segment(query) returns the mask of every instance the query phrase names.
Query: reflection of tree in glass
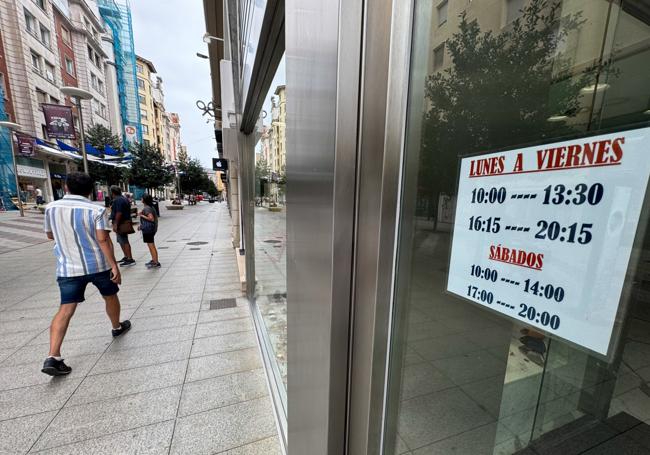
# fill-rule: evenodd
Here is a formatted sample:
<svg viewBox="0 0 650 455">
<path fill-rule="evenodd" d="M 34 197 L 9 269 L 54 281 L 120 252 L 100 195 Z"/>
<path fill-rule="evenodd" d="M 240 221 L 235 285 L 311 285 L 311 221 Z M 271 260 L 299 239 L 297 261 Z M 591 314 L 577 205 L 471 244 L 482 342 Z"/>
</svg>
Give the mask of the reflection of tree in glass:
<svg viewBox="0 0 650 455">
<path fill-rule="evenodd" d="M 560 18 L 560 2 L 545 0 L 532 0 L 519 16 L 500 33 L 482 32 L 476 20 L 468 21 L 464 12 L 460 17 L 459 30 L 445 43 L 452 63 L 449 68 L 431 75 L 426 80 L 425 92 L 430 106 L 423 119 L 422 148 L 419 182 L 420 197 L 428 200 L 429 214 L 435 218 L 440 193 L 452 194 L 455 187 L 455 170 L 458 165 L 458 156 L 536 140 L 551 135 L 556 136 L 568 133 L 574 129 L 563 122 L 548 122 L 549 117 L 574 114 L 579 108 L 578 92 L 585 85 L 584 76 L 576 78 L 567 73 L 558 74 L 556 69 L 569 67 L 558 52 L 558 45 L 581 23 L 577 14 Z"/>
</svg>

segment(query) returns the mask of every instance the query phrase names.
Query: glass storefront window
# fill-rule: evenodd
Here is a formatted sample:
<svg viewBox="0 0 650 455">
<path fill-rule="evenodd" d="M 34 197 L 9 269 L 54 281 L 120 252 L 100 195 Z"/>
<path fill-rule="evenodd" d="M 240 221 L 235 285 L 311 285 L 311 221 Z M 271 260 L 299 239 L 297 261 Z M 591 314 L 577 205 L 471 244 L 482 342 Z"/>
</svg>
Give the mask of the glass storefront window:
<svg viewBox="0 0 650 455">
<path fill-rule="evenodd" d="M 257 129 L 258 141 L 255 148 L 254 235 L 255 257 L 255 306 L 261 317 L 272 358 L 272 372 L 281 386 L 281 392 L 286 398 L 287 362 L 287 314 L 286 251 L 286 118 L 287 93 L 285 82 L 284 58 L 279 66 L 264 102 Z"/>
<path fill-rule="evenodd" d="M 498 303 L 517 306 L 513 316 L 477 302 L 482 296 L 459 296 L 449 288 L 454 243 L 464 238 L 465 230 L 487 228 L 456 216 L 469 203 L 459 193 L 462 159 L 570 140 L 647 127 L 650 120 L 650 8 L 647 1 L 553 0 L 449 1 L 446 24 L 440 28 L 436 2 L 415 0 L 405 166 L 403 187 L 398 269 L 391 346 L 385 440 L 385 454 L 445 454 L 650 453 L 650 351 L 650 303 L 648 299 L 646 205 L 634 221 L 616 225 L 631 241 L 616 246 L 611 257 L 604 257 L 604 237 L 584 264 L 568 260 L 565 269 L 579 272 L 558 277 L 557 286 L 581 290 L 568 296 L 558 312 L 570 312 L 576 302 L 596 288 L 595 308 L 616 283 L 594 279 L 586 271 L 598 261 L 611 261 L 612 268 L 624 249 L 632 250 L 625 265 L 612 342 L 603 354 L 579 341 L 581 333 L 559 336 L 549 314 L 532 315 L 530 324 L 516 314 L 524 300 Z M 608 214 L 587 223 L 614 226 L 617 211 L 625 212 L 628 202 L 619 196 L 632 188 L 631 175 L 604 188 Z M 523 174 L 513 178 L 543 205 L 544 189 L 539 178 Z M 587 207 L 559 205 L 548 213 L 580 219 L 590 216 Z M 501 283 L 487 283 L 483 288 L 486 302 Z M 529 275 L 515 271 L 512 285 L 523 286 Z M 542 212 L 541 205 L 522 208 L 522 217 Z M 490 282 L 483 263 L 480 278 Z M 500 264 L 493 267 L 501 274 L 509 265 Z M 511 228 L 517 220 L 498 220 Z M 645 194 L 628 195 L 640 203 Z M 543 247 L 548 256 L 554 253 L 546 242 Z M 594 185 L 587 177 L 576 184 Z M 535 298 L 545 298 L 543 289 Z M 593 314 L 594 325 L 601 315 Z"/>
</svg>

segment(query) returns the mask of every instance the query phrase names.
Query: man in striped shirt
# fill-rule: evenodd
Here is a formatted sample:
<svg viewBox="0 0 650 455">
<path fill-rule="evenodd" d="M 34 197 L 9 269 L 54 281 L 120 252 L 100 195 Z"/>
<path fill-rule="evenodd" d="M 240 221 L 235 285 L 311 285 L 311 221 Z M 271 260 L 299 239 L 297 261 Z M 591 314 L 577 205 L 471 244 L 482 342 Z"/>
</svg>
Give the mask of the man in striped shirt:
<svg viewBox="0 0 650 455">
<path fill-rule="evenodd" d="M 51 324 L 50 331 L 50 349 L 49 354 L 43 365 L 42 372 L 52 376 L 69 374 L 72 369 L 62 361 L 60 349 L 70 321 L 79 303 L 85 300 L 85 289 L 90 282 L 98 289 L 105 301 L 107 314 L 112 324 L 112 337 L 121 335 L 130 329 L 131 325 L 128 319 L 120 323 L 120 302 L 117 295 L 121 281 L 120 271 L 116 262 L 109 233 L 112 228 L 104 207 L 94 204 L 88 199 L 93 189 L 93 181 L 88 174 L 77 172 L 68 174 L 66 182 L 66 195 L 61 199 L 49 204 L 46 209 L 44 229 L 48 238 L 55 241 L 54 251 L 57 261 L 57 281 L 60 289 L 61 305 Z"/>
</svg>

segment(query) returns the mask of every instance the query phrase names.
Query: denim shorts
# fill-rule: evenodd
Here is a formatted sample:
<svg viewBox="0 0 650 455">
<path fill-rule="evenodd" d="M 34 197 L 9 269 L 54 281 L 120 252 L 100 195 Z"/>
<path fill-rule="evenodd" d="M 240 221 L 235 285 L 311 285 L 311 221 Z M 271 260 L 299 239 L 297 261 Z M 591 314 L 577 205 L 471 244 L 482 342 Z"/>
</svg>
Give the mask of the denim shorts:
<svg viewBox="0 0 650 455">
<path fill-rule="evenodd" d="M 116 239 L 118 244 L 123 245 L 129 244 L 128 234 L 122 234 L 116 233 Z"/>
<path fill-rule="evenodd" d="M 61 304 L 78 303 L 85 301 L 85 290 L 88 283 L 91 283 L 98 289 L 102 296 L 111 296 L 117 294 L 119 290 L 119 286 L 110 280 L 111 270 L 87 275 L 72 277 L 57 277 L 57 281 L 60 289 L 61 300 Z"/>
</svg>

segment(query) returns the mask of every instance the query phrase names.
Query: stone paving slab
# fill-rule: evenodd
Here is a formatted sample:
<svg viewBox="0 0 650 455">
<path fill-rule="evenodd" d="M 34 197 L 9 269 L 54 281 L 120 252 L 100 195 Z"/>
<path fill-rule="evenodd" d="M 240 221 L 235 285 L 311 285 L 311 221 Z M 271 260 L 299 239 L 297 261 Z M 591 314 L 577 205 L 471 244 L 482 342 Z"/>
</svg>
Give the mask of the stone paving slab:
<svg viewBox="0 0 650 455">
<path fill-rule="evenodd" d="M 123 317 L 132 319 L 133 329 L 122 337 L 113 340 L 101 297 L 93 287 L 87 288 L 86 301 L 78 307 L 61 352 L 74 371 L 67 377 L 51 378 L 39 372 L 49 344 L 49 322 L 58 307 L 59 292 L 55 281 L 52 242 L 43 241 L 34 230 L 43 219 L 34 214 L 24 221 L 0 217 L 8 230 L 24 222 L 39 243 L 28 245 L 0 240 L 0 270 L 6 271 L 0 279 L 0 357 L 7 368 L 0 373 L 0 453 L 84 454 L 113 454 L 226 453 L 234 455 L 281 454 L 272 408 L 248 303 L 241 295 L 235 254 L 230 245 L 230 220 L 225 204 L 201 204 L 180 212 L 163 212 L 156 244 L 170 247 L 159 251 L 162 269 L 148 271 L 143 264 L 149 260 L 147 248 L 137 234 L 130 237 L 137 265 L 124 269 L 120 295 Z M 237 307 L 210 311 L 209 300 L 236 297 Z M 193 251 L 189 241 L 209 242 Z M 122 257 L 117 244 L 116 257 Z"/>
</svg>

